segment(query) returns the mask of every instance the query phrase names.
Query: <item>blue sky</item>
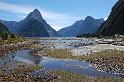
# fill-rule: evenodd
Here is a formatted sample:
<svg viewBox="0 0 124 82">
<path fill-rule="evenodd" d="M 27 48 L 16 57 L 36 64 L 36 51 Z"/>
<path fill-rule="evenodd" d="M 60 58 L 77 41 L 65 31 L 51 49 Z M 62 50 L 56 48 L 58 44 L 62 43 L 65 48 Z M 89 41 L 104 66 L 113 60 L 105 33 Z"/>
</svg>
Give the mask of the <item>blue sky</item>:
<svg viewBox="0 0 124 82">
<path fill-rule="evenodd" d="M 106 19 L 110 13 L 112 6 L 118 1 L 116 0 L 0 0 L 0 19 L 4 20 L 15 21 L 19 21 L 25 18 L 28 14 L 30 12 L 37 8 L 38 9 L 39 9 L 43 17 L 55 30 L 59 30 L 59 29 L 73 24 L 75 21 L 85 19 L 86 16 L 91 16 L 95 18 L 102 18 Z"/>
</svg>

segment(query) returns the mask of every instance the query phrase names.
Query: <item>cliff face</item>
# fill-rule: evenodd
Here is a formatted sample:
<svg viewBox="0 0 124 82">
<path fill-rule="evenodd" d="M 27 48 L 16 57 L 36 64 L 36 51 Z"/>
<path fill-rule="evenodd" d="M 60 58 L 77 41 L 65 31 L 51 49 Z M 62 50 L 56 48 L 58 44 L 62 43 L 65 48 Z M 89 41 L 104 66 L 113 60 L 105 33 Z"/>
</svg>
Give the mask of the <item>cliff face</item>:
<svg viewBox="0 0 124 82">
<path fill-rule="evenodd" d="M 90 16 L 87 16 L 84 21 L 83 25 L 80 27 L 78 35 L 89 33 L 91 33 L 91 34 L 96 32 L 99 28 L 100 26 L 104 21 L 104 19 L 100 18 L 102 19 L 96 19 Z"/>
<path fill-rule="evenodd" d="M 3 32 L 9 32 L 8 28 L 2 23 L 0 21 L 0 34 Z"/>
<path fill-rule="evenodd" d="M 109 36 L 117 34 L 124 35 L 124 0 L 119 0 L 113 7 L 111 13 L 106 21 L 103 23 L 98 31 L 98 33 L 102 35 Z"/>
<path fill-rule="evenodd" d="M 38 21 L 36 19 L 32 19 L 28 21 L 22 26 L 24 27 L 20 29 L 19 35 L 26 37 L 50 37 L 49 33 L 47 32 L 43 25 L 44 24 L 42 24 Z"/>
<path fill-rule="evenodd" d="M 27 37 L 57 37 L 60 35 L 55 31 L 57 30 L 55 30 L 43 19 L 42 15 L 38 9 L 33 10 L 35 11 L 30 12 L 26 18 L 18 22 L 11 21 L 7 21 L 1 20 L 0 21 L 1 22 L 7 26 L 7 27 L 10 31 L 22 36 Z"/>
<path fill-rule="evenodd" d="M 57 35 L 57 32 L 44 20 L 39 10 L 37 9 L 36 9 L 32 12 L 30 12 L 26 18 L 18 23 L 15 27 L 17 28 L 17 32 L 16 33 L 23 36 L 28 37 L 55 37 L 60 35 Z"/>
</svg>

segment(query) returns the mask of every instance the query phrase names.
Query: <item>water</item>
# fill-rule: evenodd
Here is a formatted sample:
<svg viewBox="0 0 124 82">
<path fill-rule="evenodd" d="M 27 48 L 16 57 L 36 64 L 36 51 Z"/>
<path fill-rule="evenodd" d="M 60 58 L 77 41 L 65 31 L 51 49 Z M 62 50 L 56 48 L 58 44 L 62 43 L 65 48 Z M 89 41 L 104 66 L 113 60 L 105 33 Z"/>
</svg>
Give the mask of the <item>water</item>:
<svg viewBox="0 0 124 82">
<path fill-rule="evenodd" d="M 48 70 L 63 70 L 70 71 L 76 73 L 88 75 L 88 76 L 99 77 L 103 76 L 104 77 L 122 77 L 121 75 L 108 73 L 97 70 L 96 68 L 90 65 L 91 64 L 85 61 L 68 60 L 55 59 L 55 58 L 42 57 L 35 55 L 30 54 L 31 50 L 21 50 L 10 54 L 11 55 L 6 55 L 9 57 L 5 57 L 9 59 L 10 58 L 17 61 L 30 63 L 43 66 L 44 68 L 45 66 L 45 70 L 41 70 L 31 73 L 34 75 L 41 75 L 45 73 L 47 73 Z M 53 48 L 55 49 L 62 48 L 79 48 L 80 46 L 95 45 L 95 41 L 93 40 L 88 40 L 84 39 L 80 40 L 79 38 L 79 40 L 72 38 L 65 38 L 67 39 L 59 38 L 53 38 L 55 39 L 51 38 L 51 40 L 49 37 L 47 41 L 47 39 L 45 40 L 35 40 L 42 43 L 37 45 L 44 47 L 43 46 L 47 48 L 45 49 L 49 49 Z"/>
<path fill-rule="evenodd" d="M 103 72 L 98 70 L 94 67 L 91 66 L 90 63 L 89 63 L 85 61 L 68 60 L 64 60 L 52 58 L 45 57 L 41 57 L 34 55 L 30 54 L 30 50 L 20 50 L 22 51 L 18 51 L 14 53 L 13 53 L 10 55 L 8 55 L 9 57 L 10 58 L 17 61 L 32 63 L 37 65 L 41 65 L 41 66 L 45 67 L 46 70 L 65 70 L 70 71 L 76 73 L 84 74 L 89 76 L 98 77 L 104 76 L 107 77 L 121 77 L 121 75 L 114 74 Z M 36 76 L 38 73 L 38 75 L 42 74 L 41 71 L 43 70 L 40 70 L 34 73 Z"/>
<path fill-rule="evenodd" d="M 40 42 L 42 44 L 40 45 L 51 49 L 52 48 L 60 49 L 61 48 L 79 48 L 81 46 L 94 45 L 95 45 L 95 41 L 94 40 L 80 39 L 82 40 L 78 39 L 70 38 L 64 38 L 66 39 L 62 38 L 49 39 L 51 38 L 44 40 L 36 40 L 36 42 Z M 38 45 L 40 46 L 39 43 Z"/>
</svg>

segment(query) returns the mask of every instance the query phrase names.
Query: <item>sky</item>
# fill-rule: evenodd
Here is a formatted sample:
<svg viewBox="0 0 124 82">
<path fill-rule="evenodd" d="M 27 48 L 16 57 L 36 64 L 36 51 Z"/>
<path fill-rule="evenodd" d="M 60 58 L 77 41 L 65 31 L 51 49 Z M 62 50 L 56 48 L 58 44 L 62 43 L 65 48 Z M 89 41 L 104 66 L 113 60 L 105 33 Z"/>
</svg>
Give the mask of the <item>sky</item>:
<svg viewBox="0 0 124 82">
<path fill-rule="evenodd" d="M 40 11 L 43 17 L 47 22 L 49 24 L 56 30 L 58 30 L 64 27 L 70 26 L 71 25 L 75 22 L 79 20 L 85 19 L 87 16 L 91 16 L 95 18 L 102 18 L 107 19 L 111 11 L 112 7 L 117 1 L 118 0 L 0 0 L 0 19 L 10 21 L 18 21 L 22 20 L 31 12 L 35 9 L 41 10 Z"/>
</svg>

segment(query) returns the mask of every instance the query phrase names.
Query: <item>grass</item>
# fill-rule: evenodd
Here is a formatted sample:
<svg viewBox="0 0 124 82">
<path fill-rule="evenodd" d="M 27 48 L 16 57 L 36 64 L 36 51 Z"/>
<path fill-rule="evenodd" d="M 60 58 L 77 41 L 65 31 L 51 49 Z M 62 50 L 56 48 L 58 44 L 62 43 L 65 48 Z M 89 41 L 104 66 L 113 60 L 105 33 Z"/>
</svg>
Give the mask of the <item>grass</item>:
<svg viewBox="0 0 124 82">
<path fill-rule="evenodd" d="M 97 66 L 97 69 L 99 69 L 107 72 L 116 73 L 124 74 L 124 68 L 123 70 L 124 64 L 124 52 L 122 51 L 103 51 L 105 52 L 100 52 L 93 54 L 90 55 L 85 57 L 85 59 L 93 65 Z"/>
<path fill-rule="evenodd" d="M 69 49 L 55 49 L 51 50 L 46 50 L 44 53 L 48 54 L 46 55 L 48 56 L 56 58 L 67 59 L 73 59 L 74 56 L 73 56 L 71 52 L 69 52 Z"/>
<path fill-rule="evenodd" d="M 29 73 L 39 70 L 43 69 L 42 68 L 41 66 L 29 66 L 27 67 L 18 67 L 13 70 L 13 73 L 16 74 L 22 74 Z"/>
<path fill-rule="evenodd" d="M 11 39 L 13 38 L 6 40 L 0 40 L 0 45 L 9 44 L 13 43 L 22 42 L 26 40 L 24 39 L 19 37 L 17 38 Z"/>
<path fill-rule="evenodd" d="M 69 49 L 56 49 L 54 50 L 48 50 L 44 52 L 48 54 L 47 56 L 50 56 L 55 58 L 68 59 L 86 60 L 92 60 L 104 58 L 119 58 L 119 60 L 115 63 L 120 62 L 120 64 L 123 64 L 124 61 L 121 59 L 124 58 L 124 52 L 116 51 L 107 51 L 95 53 L 91 55 L 83 56 L 73 56 L 71 52 L 69 52 Z M 56 70 L 54 71 L 50 71 L 50 73 L 54 75 L 55 74 L 59 78 L 51 80 L 50 82 L 124 82 L 124 78 L 115 78 L 103 77 L 95 78 L 79 74 L 70 72 L 68 71 L 60 70 Z M 42 77 L 31 77 L 25 76 L 26 73 L 28 73 L 38 70 L 42 69 L 42 67 L 38 66 L 27 66 L 25 67 L 18 67 L 14 69 L 12 74 L 11 75 L 11 76 L 6 75 L 8 76 L 1 75 L 3 73 L 0 73 L 1 76 L 0 77 L 0 82 L 2 82 L 3 80 L 3 82 L 7 81 L 12 82 L 10 81 L 21 82 L 37 82 L 42 80 Z M 23 76 L 19 74 L 23 74 L 25 75 Z M 20 77 L 22 78 L 19 78 Z"/>
<path fill-rule="evenodd" d="M 17 67 L 14 69 L 13 69 L 12 73 L 8 74 L 7 75 L 1 72 L 0 73 L 0 82 L 38 82 L 42 80 L 42 76 L 37 77 L 36 75 L 36 77 L 29 74 L 31 73 L 38 70 L 41 70 L 43 68 L 41 66 L 27 65 L 28 66 L 21 67 Z"/>
<path fill-rule="evenodd" d="M 124 52 L 122 51 L 102 51 L 104 52 L 99 52 L 86 56 L 87 59 L 93 59 L 106 58 L 118 57 L 119 58 L 124 58 Z"/>
<path fill-rule="evenodd" d="M 66 59 L 79 60 L 85 60 L 89 58 L 91 56 L 87 56 L 85 55 L 81 56 L 77 55 L 77 57 L 75 54 L 75 57 L 72 53 L 71 51 L 70 53 L 70 49 L 54 49 L 50 50 L 47 50 L 43 52 L 47 55 L 44 56 L 49 56 L 55 58 Z"/>
<path fill-rule="evenodd" d="M 79 74 L 70 72 L 68 71 L 57 70 L 55 71 L 51 71 L 51 73 L 59 75 L 58 76 L 58 78 L 53 80 L 52 82 L 124 82 L 124 78 L 108 78 L 110 77 L 106 78 L 105 77 L 95 78 L 91 77 Z"/>
<path fill-rule="evenodd" d="M 114 58 L 114 57 L 122 59 L 123 57 L 124 59 L 124 52 L 122 51 L 109 51 L 97 52 L 89 55 L 85 55 L 79 56 L 80 55 L 75 56 L 71 53 L 69 49 L 55 49 L 51 50 L 46 50 L 44 53 L 48 54 L 46 55 L 48 56 L 56 58 L 66 59 L 70 59 L 83 60 L 91 60 L 103 58 Z"/>
<path fill-rule="evenodd" d="M 50 50 L 46 52 L 47 55 L 51 57 L 63 59 L 68 59 L 77 60 L 90 62 L 92 65 L 97 67 L 97 69 L 108 72 L 115 73 L 124 74 L 124 68 L 123 70 L 124 64 L 124 52 L 122 51 L 106 51 L 94 53 L 95 54 L 85 55 L 80 56 L 78 55 L 76 56 L 72 55 L 71 51 L 70 53 L 68 49 L 57 49 L 55 50 Z"/>
</svg>

